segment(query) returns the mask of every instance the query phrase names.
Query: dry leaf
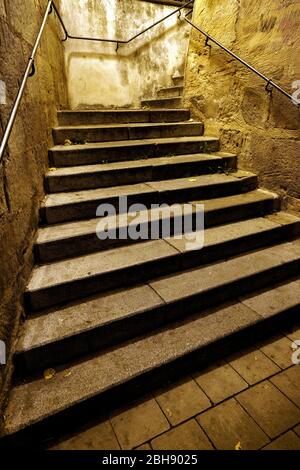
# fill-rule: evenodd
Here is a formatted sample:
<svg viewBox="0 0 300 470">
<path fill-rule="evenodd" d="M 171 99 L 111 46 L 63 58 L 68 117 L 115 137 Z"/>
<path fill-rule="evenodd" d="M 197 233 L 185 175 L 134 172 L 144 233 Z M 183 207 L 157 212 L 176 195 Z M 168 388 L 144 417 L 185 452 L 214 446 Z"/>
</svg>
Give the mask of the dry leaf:
<svg viewBox="0 0 300 470">
<path fill-rule="evenodd" d="M 69 146 L 73 144 L 72 143 L 71 140 L 67 139 L 66 139 L 64 143 L 65 146 Z"/>
<path fill-rule="evenodd" d="M 50 167 L 48 171 L 50 172 L 53 172 L 57 170 L 57 168 L 53 167 L 51 169 Z"/>
<path fill-rule="evenodd" d="M 235 447 L 235 450 L 240 451 L 238 450 L 242 450 L 241 442 L 238 442 Z"/>
<path fill-rule="evenodd" d="M 44 376 L 45 380 L 50 380 L 54 377 L 56 372 L 55 371 L 54 369 L 48 369 L 44 371 Z"/>
<path fill-rule="evenodd" d="M 195 182 L 198 180 L 195 178 L 190 178 L 189 181 L 191 182 Z"/>
<path fill-rule="evenodd" d="M 67 378 L 71 376 L 72 374 L 72 372 L 69 372 L 65 374 L 64 377 L 65 378 Z"/>
</svg>

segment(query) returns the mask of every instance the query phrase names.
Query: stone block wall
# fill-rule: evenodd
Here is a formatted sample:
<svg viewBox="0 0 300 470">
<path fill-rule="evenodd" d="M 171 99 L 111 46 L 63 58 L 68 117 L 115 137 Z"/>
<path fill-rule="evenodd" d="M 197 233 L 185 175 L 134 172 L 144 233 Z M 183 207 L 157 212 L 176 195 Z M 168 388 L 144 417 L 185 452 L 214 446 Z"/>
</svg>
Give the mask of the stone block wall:
<svg viewBox="0 0 300 470">
<path fill-rule="evenodd" d="M 43 176 L 48 165 L 48 147 L 52 145 L 51 129 L 56 122 L 56 109 L 69 106 L 66 94 L 63 47 L 60 39 L 62 35 L 53 12 L 45 31 L 36 59 L 36 75 L 29 80 L 19 113 L 9 143 L 8 150 L 3 161 L 0 165 L 0 339 L 6 343 L 8 367 L 0 366 L 0 384 L 1 400 L 5 397 L 5 387 L 8 382 L 12 348 L 23 312 L 22 297 L 32 266 L 32 246 L 38 222 L 38 210 L 44 196 L 43 183 Z M 0 138 L 1 138 L 21 80 L 45 11 L 47 0 L 0 0 L 0 79 L 2 86 L 0 109 Z"/>
<path fill-rule="evenodd" d="M 299 138 L 300 110 L 293 103 L 275 90 L 270 96 L 265 90 L 265 82 L 251 72 L 215 45 L 205 46 L 205 38 L 193 29 L 190 43 L 186 75 L 186 85 L 185 104 L 192 107 L 193 116 L 205 120 L 207 134 L 220 136 L 223 148 L 238 153 L 240 168 L 258 173 L 261 186 L 274 190 L 281 195 L 285 205 L 300 211 L 300 143 Z M 193 21 L 264 74 L 268 76 L 291 94 L 296 91 L 292 86 L 295 81 L 300 80 L 299 44 L 300 26 L 300 5 L 298 0 L 266 0 L 262 2 L 258 0 L 196 0 Z"/>
</svg>

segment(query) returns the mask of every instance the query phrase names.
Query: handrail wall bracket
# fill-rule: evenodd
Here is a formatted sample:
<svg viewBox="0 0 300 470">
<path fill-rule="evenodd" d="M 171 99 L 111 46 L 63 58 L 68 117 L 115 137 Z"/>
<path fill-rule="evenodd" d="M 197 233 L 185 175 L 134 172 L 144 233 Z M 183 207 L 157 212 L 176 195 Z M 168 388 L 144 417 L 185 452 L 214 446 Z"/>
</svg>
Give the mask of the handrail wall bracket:
<svg viewBox="0 0 300 470">
<path fill-rule="evenodd" d="M 293 97 L 281 87 L 275 83 L 269 78 L 260 72 L 255 68 L 244 60 L 213 37 L 208 33 L 202 29 L 197 25 L 187 18 L 189 14 L 185 16 L 184 20 L 200 33 L 206 37 L 205 45 L 208 45 L 208 40 L 219 46 L 222 50 L 226 52 L 239 62 L 266 82 L 266 88 L 265 86 L 267 92 L 272 93 L 273 89 L 275 89 L 291 100 L 294 105 L 295 103 Z M 296 104 L 299 108 L 300 104 Z"/>
</svg>

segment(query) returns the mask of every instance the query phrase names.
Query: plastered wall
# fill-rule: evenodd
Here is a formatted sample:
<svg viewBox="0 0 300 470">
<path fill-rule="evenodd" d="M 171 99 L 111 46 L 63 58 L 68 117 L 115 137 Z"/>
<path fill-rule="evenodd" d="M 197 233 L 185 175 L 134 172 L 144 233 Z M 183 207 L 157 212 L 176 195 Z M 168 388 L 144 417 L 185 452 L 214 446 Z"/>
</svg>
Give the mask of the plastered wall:
<svg viewBox="0 0 300 470">
<path fill-rule="evenodd" d="M 190 29 L 188 25 L 175 15 L 166 21 L 127 45 L 121 45 L 117 53 L 115 44 L 108 44 L 69 40 L 65 43 L 66 51 L 66 66 L 70 104 L 72 108 L 139 107 L 142 97 L 154 97 L 156 91 L 160 88 L 172 85 L 171 76 L 175 73 L 182 73 L 184 69 Z M 69 33 L 74 35 L 118 39 L 128 39 L 174 10 L 174 7 L 135 0 L 61 0 L 63 17 L 67 26 Z"/>
</svg>

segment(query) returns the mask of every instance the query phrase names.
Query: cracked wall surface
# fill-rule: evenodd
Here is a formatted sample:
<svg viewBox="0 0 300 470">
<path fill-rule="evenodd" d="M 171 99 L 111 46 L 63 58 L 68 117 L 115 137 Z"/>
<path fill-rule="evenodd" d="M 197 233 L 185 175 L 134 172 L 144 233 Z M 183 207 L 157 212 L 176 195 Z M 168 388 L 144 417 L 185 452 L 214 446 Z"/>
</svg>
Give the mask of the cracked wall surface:
<svg viewBox="0 0 300 470">
<path fill-rule="evenodd" d="M 32 265 L 32 245 L 38 222 L 38 210 L 44 195 L 43 186 L 43 176 L 48 163 L 48 146 L 52 145 L 51 128 L 55 124 L 57 107 L 68 107 L 65 82 L 63 50 L 60 40 L 62 36 L 56 20 L 50 17 L 36 59 L 36 75 L 29 79 L 18 116 L 12 133 L 4 160 L 0 165 L 0 340 L 5 341 L 8 351 L 8 367 L 0 366 L 0 390 L 2 389 L 0 404 L 5 395 L 3 388 L 9 376 L 6 372 L 10 369 L 10 351 L 15 339 L 21 317 L 23 313 L 22 296 Z M 46 0 L 0 0 L 0 80 L 5 83 L 6 92 L 0 104 L 0 139 L 4 128 L 17 93 L 20 81 L 25 69 L 47 4 Z"/>
<path fill-rule="evenodd" d="M 69 40 L 65 43 L 66 51 L 66 65 L 70 103 L 72 108 L 97 108 L 120 107 L 131 108 L 140 107 L 141 98 L 153 98 L 158 89 L 172 85 L 171 76 L 176 73 L 183 73 L 188 45 L 190 27 L 185 22 L 178 19 L 178 14 L 170 18 L 133 41 L 129 44 L 120 46 L 116 53 L 116 44 Z M 93 0 L 61 0 L 63 18 L 71 35 L 127 40 L 139 32 L 175 10 L 174 7 L 135 0 L 107 0 L 103 1 Z"/>
<path fill-rule="evenodd" d="M 215 45 L 205 46 L 205 38 L 198 32 L 193 30 L 190 43 L 186 74 L 185 104 L 192 107 L 193 116 L 204 120 L 207 134 L 220 135 L 223 148 L 238 153 L 240 168 L 258 173 L 261 186 L 274 190 L 282 196 L 285 205 L 300 211 L 300 145 L 299 138 L 300 110 L 288 99 L 275 90 L 270 96 L 265 90 L 265 82 L 260 79 Z M 193 21 L 238 55 L 269 77 L 290 93 L 293 93 L 292 83 L 300 78 L 299 42 L 300 36 L 300 5 L 298 0 L 266 0 L 262 2 L 255 0 L 196 0 Z"/>
</svg>

